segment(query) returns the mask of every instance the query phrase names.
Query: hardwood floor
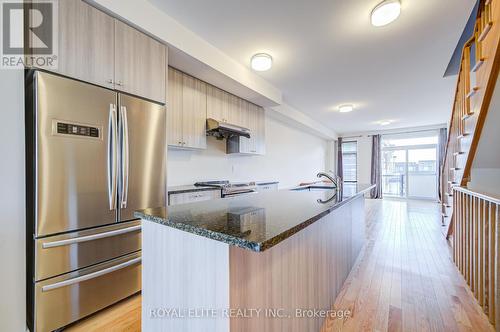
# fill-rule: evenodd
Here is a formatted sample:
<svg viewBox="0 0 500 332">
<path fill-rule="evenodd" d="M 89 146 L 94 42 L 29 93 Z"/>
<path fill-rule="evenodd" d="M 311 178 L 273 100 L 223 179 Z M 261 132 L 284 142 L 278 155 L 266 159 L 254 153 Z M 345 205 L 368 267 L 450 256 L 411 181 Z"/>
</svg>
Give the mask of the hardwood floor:
<svg viewBox="0 0 500 332">
<path fill-rule="evenodd" d="M 385 200 L 367 200 L 366 204 L 368 241 L 365 249 L 344 285 L 334 305 L 334 309 L 348 309 L 353 314 L 347 319 L 328 319 L 320 332 L 348 331 L 493 331 L 493 328 L 472 295 L 451 259 L 450 249 L 441 232 L 440 212 L 437 204 L 428 202 Z"/>
<path fill-rule="evenodd" d="M 367 200 L 366 204 L 368 241 L 365 249 L 343 287 L 336 301 L 334 308 L 340 310 L 348 309 L 353 314 L 347 319 L 332 319 L 325 322 L 321 332 L 350 331 L 494 331 L 470 292 L 463 279 L 452 262 L 448 245 L 441 232 L 440 212 L 438 204 L 426 202 L 385 200 Z M 139 294 L 78 323 L 64 330 L 73 332 L 84 331 L 140 331 L 141 323 Z"/>
<path fill-rule="evenodd" d="M 126 299 L 110 307 L 82 320 L 64 329 L 64 332 L 129 332 L 141 331 L 141 295 L 137 294 Z"/>
</svg>

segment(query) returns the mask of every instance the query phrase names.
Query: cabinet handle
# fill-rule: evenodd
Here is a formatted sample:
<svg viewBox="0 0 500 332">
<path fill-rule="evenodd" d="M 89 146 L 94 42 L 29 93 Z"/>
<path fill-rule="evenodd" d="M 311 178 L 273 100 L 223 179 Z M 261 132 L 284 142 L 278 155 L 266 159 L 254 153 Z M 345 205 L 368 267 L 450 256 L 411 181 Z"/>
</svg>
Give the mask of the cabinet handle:
<svg viewBox="0 0 500 332">
<path fill-rule="evenodd" d="M 180 141 L 177 143 L 180 145 L 182 145 L 182 142 Z"/>
<path fill-rule="evenodd" d="M 121 86 L 123 86 L 124 85 L 122 81 L 118 81 L 117 80 L 116 85 Z"/>
<path fill-rule="evenodd" d="M 83 242 L 85 242 L 111 237 L 128 233 L 141 230 L 141 225 L 133 226 L 116 230 L 95 234 L 84 236 L 68 239 L 50 242 L 43 243 L 41 248 L 46 249 L 56 247 L 65 246 Z"/>
<path fill-rule="evenodd" d="M 112 79 L 108 79 L 106 82 L 110 84 L 114 84 L 114 80 Z"/>
</svg>

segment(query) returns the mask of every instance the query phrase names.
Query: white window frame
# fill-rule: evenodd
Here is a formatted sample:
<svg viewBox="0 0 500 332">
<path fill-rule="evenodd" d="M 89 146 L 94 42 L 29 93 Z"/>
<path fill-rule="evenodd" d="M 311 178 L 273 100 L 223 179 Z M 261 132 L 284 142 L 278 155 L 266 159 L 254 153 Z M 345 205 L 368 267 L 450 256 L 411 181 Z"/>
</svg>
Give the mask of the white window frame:
<svg viewBox="0 0 500 332">
<path fill-rule="evenodd" d="M 358 181 L 358 142 L 355 140 L 351 140 L 349 141 L 343 141 L 342 144 L 343 145 L 347 143 L 355 143 L 356 145 L 356 152 L 344 152 L 344 150 L 342 147 L 342 163 L 344 163 L 344 154 L 354 154 L 355 156 L 355 179 L 353 182 L 352 180 L 348 181 L 344 180 L 343 182 L 348 183 L 357 183 Z M 344 172 L 344 164 L 342 164 L 342 172 Z M 344 177 L 344 174 L 342 174 L 342 177 Z"/>
</svg>

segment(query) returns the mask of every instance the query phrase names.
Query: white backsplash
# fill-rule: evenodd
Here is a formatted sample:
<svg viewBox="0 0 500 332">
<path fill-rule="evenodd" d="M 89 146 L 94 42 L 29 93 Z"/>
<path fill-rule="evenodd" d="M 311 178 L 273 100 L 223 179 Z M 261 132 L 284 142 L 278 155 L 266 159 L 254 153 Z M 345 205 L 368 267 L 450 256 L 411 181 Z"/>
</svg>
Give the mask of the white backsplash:
<svg viewBox="0 0 500 332">
<path fill-rule="evenodd" d="M 325 140 L 283 123 L 266 115 L 266 154 L 261 156 L 251 155 L 226 155 L 225 150 L 225 140 L 219 141 L 212 137 L 207 137 L 207 149 L 198 151 L 179 150 L 170 148 L 168 152 L 168 186 L 183 185 L 205 180 L 256 181 L 275 180 L 280 182 L 280 187 L 291 187 L 303 181 L 316 180 L 315 176 L 317 172 L 325 169 L 327 154 L 327 144 Z"/>
</svg>

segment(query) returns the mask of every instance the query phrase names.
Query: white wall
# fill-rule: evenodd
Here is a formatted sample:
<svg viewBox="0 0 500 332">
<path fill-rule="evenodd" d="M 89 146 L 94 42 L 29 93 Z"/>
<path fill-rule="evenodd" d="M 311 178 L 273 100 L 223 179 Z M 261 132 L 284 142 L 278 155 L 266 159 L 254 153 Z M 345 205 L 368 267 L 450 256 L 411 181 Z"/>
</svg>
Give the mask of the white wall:
<svg viewBox="0 0 500 332">
<path fill-rule="evenodd" d="M 169 149 L 168 154 L 168 186 L 191 184 L 199 180 L 222 179 L 237 181 L 254 180 L 258 181 L 269 180 L 280 180 L 280 187 L 288 187 L 297 185 L 301 182 L 308 181 L 316 181 L 316 172 L 325 170 L 327 161 L 327 141 L 311 134 L 277 120 L 266 112 L 266 154 L 261 156 L 227 155 L 225 151 L 225 141 L 218 141 L 212 137 L 207 137 L 207 150 L 192 151 Z"/>
<path fill-rule="evenodd" d="M 500 168 L 473 168 L 471 171 L 471 182 L 468 183 L 468 187 L 472 190 L 491 194 L 500 197 Z"/>
<path fill-rule="evenodd" d="M 500 131 L 497 129 L 500 122 L 500 78 L 497 78 L 495 89 L 486 118 L 472 166 L 471 177 L 471 182 L 467 185 L 471 189 L 486 192 L 491 194 L 500 195 L 500 155 L 498 147 L 500 143 Z"/>
<path fill-rule="evenodd" d="M 0 260 L 2 266 L 0 277 L 0 331 L 25 331 L 25 215 L 24 132 L 24 76 L 21 70 L 0 70 L 0 98 L 1 102 L 0 115 L 0 154 L 2 158 L 0 165 Z"/>
</svg>

